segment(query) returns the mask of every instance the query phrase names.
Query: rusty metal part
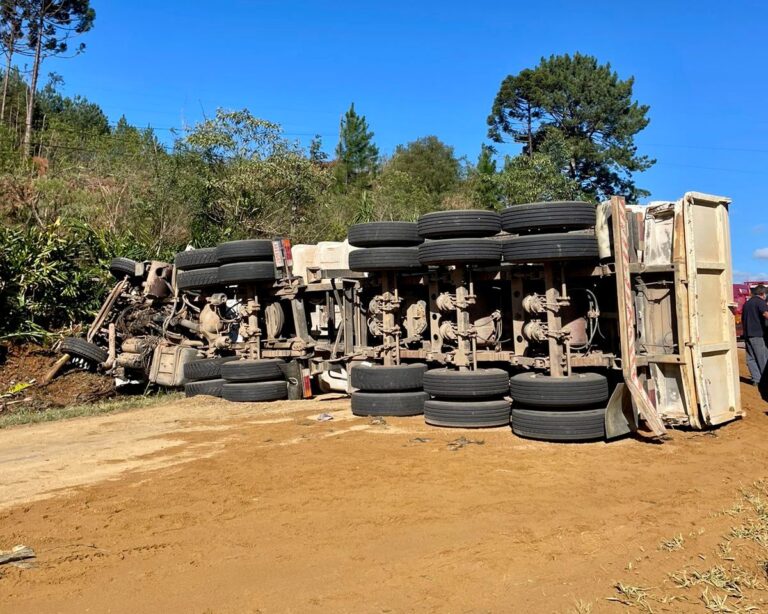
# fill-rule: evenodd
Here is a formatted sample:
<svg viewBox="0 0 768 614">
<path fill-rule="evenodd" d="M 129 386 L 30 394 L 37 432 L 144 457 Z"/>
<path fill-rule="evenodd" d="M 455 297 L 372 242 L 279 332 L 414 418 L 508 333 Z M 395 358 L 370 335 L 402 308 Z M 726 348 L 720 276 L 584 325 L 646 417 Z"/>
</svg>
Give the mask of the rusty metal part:
<svg viewBox="0 0 768 614">
<path fill-rule="evenodd" d="M 241 319 L 239 330 L 240 335 L 243 339 L 248 349 L 248 354 L 250 358 L 255 359 L 261 358 L 261 344 L 259 343 L 261 336 L 261 332 L 258 321 L 258 314 L 261 309 L 258 299 L 254 295 L 254 298 L 249 299 L 244 305 L 240 305 L 239 312 Z"/>
<path fill-rule="evenodd" d="M 95 336 L 100 332 L 101 328 L 115 305 L 118 299 L 125 291 L 129 286 L 128 278 L 124 278 L 114 286 L 108 295 L 91 324 L 86 335 L 86 340 L 92 343 Z"/>
<path fill-rule="evenodd" d="M 546 310 L 545 300 L 541 295 L 535 294 L 529 294 L 522 299 L 522 306 L 525 312 L 529 314 L 543 314 Z"/>
<path fill-rule="evenodd" d="M 578 317 L 576 318 L 565 322 L 562 331 L 568 335 L 569 343 L 573 346 L 585 346 L 588 344 L 589 340 L 587 332 L 587 317 Z"/>
<path fill-rule="evenodd" d="M 498 324 L 501 320 L 502 316 L 500 310 L 495 310 L 491 315 L 477 320 L 473 323 L 472 327 L 476 340 L 477 345 L 484 347 L 495 344 L 498 339 Z"/>
<path fill-rule="evenodd" d="M 534 342 L 545 342 L 549 340 L 549 332 L 546 324 L 539 320 L 531 320 L 524 325 L 522 331 L 523 336 L 529 341 Z"/>
<path fill-rule="evenodd" d="M 152 261 L 149 266 L 144 285 L 144 295 L 151 298 L 164 298 L 172 295 L 172 288 L 171 284 L 173 273 L 173 266 L 166 263 L 158 261 Z"/>
<path fill-rule="evenodd" d="M 406 311 L 406 317 L 404 325 L 409 337 L 418 337 L 427 329 L 426 302 L 421 300 L 409 305 Z"/>
<path fill-rule="evenodd" d="M 116 366 L 136 371 L 144 371 L 147 363 L 146 357 L 141 353 L 123 352 L 117 356 L 116 362 Z"/>
<path fill-rule="evenodd" d="M 457 328 L 456 324 L 450 321 L 445 321 L 440 324 L 439 330 L 441 337 L 448 340 L 453 341 L 458 340 Z"/>
<path fill-rule="evenodd" d="M 446 292 L 442 292 L 436 297 L 435 302 L 438 309 L 445 312 L 455 310 L 456 306 L 456 295 Z"/>
<path fill-rule="evenodd" d="M 110 323 L 108 327 L 108 357 L 105 363 L 103 363 L 103 368 L 106 370 L 110 370 L 114 366 L 117 352 L 116 342 L 117 344 L 116 335 L 116 328 L 114 323 Z"/>
</svg>

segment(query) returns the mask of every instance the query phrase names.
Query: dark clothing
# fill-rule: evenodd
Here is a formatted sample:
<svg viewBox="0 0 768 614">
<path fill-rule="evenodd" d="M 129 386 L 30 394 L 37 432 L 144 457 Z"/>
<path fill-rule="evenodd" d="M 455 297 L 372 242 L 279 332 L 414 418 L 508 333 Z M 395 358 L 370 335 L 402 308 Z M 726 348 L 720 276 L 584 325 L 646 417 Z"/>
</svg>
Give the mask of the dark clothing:
<svg viewBox="0 0 768 614">
<path fill-rule="evenodd" d="M 768 360 L 768 349 L 764 337 L 746 337 L 745 342 L 747 364 L 752 380 L 755 385 L 759 385 L 763 378 Z"/>
<path fill-rule="evenodd" d="M 768 303 L 763 299 L 758 296 L 752 296 L 744 305 L 742 312 L 742 318 L 743 334 L 745 338 L 756 337 L 765 337 L 767 319 L 763 316 L 768 310 Z"/>
</svg>

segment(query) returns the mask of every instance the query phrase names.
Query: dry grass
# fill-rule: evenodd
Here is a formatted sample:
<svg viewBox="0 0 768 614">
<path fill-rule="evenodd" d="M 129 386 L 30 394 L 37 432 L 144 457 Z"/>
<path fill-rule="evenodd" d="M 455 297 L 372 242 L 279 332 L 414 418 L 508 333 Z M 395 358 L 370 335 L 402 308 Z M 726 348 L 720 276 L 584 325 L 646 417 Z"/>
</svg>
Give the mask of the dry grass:
<svg viewBox="0 0 768 614">
<path fill-rule="evenodd" d="M 699 602 L 704 611 L 739 614 L 767 610 L 763 594 L 768 590 L 766 583 L 768 576 L 768 482 L 761 480 L 741 490 L 739 500 L 722 513 L 738 520 L 717 545 L 714 558 L 719 559 L 719 563 L 703 569 L 692 563 L 679 571 L 668 574 L 673 589 L 662 591 L 655 588 L 633 586 L 619 582 L 615 585 L 618 595 L 607 600 L 647 612 L 653 612 L 657 603 L 662 611 L 675 611 L 674 601 L 685 601 L 690 605 Z M 660 549 L 670 552 L 684 550 L 684 540 L 681 533 L 660 543 Z M 765 550 L 764 556 L 755 555 L 755 545 L 759 551 Z M 634 566 L 630 563 L 626 569 L 631 572 Z M 707 559 L 699 553 L 698 558 Z"/>
<path fill-rule="evenodd" d="M 681 533 L 672 538 L 661 541 L 660 547 L 662 550 L 671 551 L 679 550 L 683 549 L 684 539 Z"/>
<path fill-rule="evenodd" d="M 182 393 L 166 393 L 162 392 L 148 396 L 137 395 L 118 399 L 105 400 L 94 403 L 75 405 L 62 408 L 53 408 L 45 410 L 19 410 L 9 414 L 0 416 L 0 429 L 21 425 L 45 422 L 124 411 L 145 407 L 177 399 L 183 397 Z"/>
</svg>

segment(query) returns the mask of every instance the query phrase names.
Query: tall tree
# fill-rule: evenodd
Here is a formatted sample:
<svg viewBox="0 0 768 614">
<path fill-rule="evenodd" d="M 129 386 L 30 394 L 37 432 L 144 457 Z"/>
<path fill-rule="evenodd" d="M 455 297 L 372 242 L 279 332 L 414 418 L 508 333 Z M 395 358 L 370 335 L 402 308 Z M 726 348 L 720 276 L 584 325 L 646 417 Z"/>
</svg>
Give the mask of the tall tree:
<svg viewBox="0 0 768 614">
<path fill-rule="evenodd" d="M 483 143 L 477 164 L 471 171 L 469 175 L 468 186 L 473 202 L 477 205 L 483 208 L 492 210 L 500 207 L 500 196 L 499 185 L 496 162 L 493 156 L 493 148 Z"/>
<path fill-rule="evenodd" d="M 524 153 L 532 156 L 555 131 L 561 136 L 568 154 L 560 171 L 569 179 L 577 182 L 582 191 L 597 198 L 618 194 L 634 198 L 647 193 L 635 186 L 631 173 L 647 170 L 656 161 L 637 154 L 634 137 L 649 124 L 648 107 L 632 100 L 634 79 L 621 80 L 609 64 L 599 64 L 596 58 L 576 53 L 542 59 L 538 66 L 505 78 L 495 99 L 488 121 L 490 138 L 497 142 L 504 142 L 506 137 L 524 144 Z"/>
<path fill-rule="evenodd" d="M 443 143 L 435 136 L 426 136 L 418 139 L 404 146 L 398 145 L 389 164 L 394 170 L 407 173 L 429 193 L 437 198 L 456 187 L 460 180 L 461 166 L 459 160 L 455 157 L 453 148 Z"/>
<path fill-rule="evenodd" d="M 327 162 L 328 155 L 323 150 L 322 139 L 320 135 L 316 134 L 310 142 L 309 149 L 309 157 L 310 161 L 316 164 L 321 164 Z"/>
<path fill-rule="evenodd" d="M 379 151 L 373 141 L 374 133 L 370 130 L 365 116 L 358 115 L 352 102 L 349 109 L 341 119 L 340 126 L 339 142 L 336 149 L 337 163 L 337 176 L 340 182 L 346 186 L 372 174 L 377 170 Z"/>
<path fill-rule="evenodd" d="M 13 58 L 17 50 L 18 45 L 24 34 L 23 26 L 27 13 L 29 4 L 28 0 L 0 0 L 0 46 L 5 57 L 5 68 L 3 76 L 2 97 L 0 104 L 0 122 L 5 121 L 5 115 L 7 96 Z"/>
<path fill-rule="evenodd" d="M 35 97 L 41 63 L 47 57 L 61 55 L 69 51 L 69 40 L 73 37 L 84 33 L 92 28 L 95 18 L 95 11 L 90 5 L 90 0 L 29 0 L 26 11 L 26 46 L 33 58 L 32 71 L 27 100 L 25 131 L 23 144 L 24 154 L 28 156 L 31 151 L 31 140 Z M 83 52 L 86 44 L 80 42 L 75 51 L 76 55 Z"/>
</svg>

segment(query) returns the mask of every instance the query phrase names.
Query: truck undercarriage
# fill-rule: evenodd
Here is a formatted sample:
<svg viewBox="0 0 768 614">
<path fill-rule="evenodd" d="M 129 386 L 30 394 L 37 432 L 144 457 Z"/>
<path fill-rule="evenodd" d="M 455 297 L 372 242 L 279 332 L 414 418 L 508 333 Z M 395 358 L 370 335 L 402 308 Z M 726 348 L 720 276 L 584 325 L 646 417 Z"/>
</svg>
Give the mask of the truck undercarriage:
<svg viewBox="0 0 768 614">
<path fill-rule="evenodd" d="M 519 205 L 502 211 L 446 211 L 427 214 L 416 223 L 382 222 L 352 226 L 347 242 L 292 247 L 284 240 L 237 241 L 177 254 L 174 264 L 117 260 L 112 265 L 118 281 L 84 340 L 63 340 L 61 350 L 116 377 L 243 401 L 309 397 L 314 389 L 352 392 L 352 412 L 363 415 L 424 415 L 435 426 L 508 426 L 521 436 L 568 441 L 617 437 L 634 430 L 661 438 L 667 426 L 709 427 L 741 416 L 731 296 L 728 199 L 691 192 L 678 201 L 627 206 L 620 197 L 596 206 L 578 202 Z"/>
</svg>

